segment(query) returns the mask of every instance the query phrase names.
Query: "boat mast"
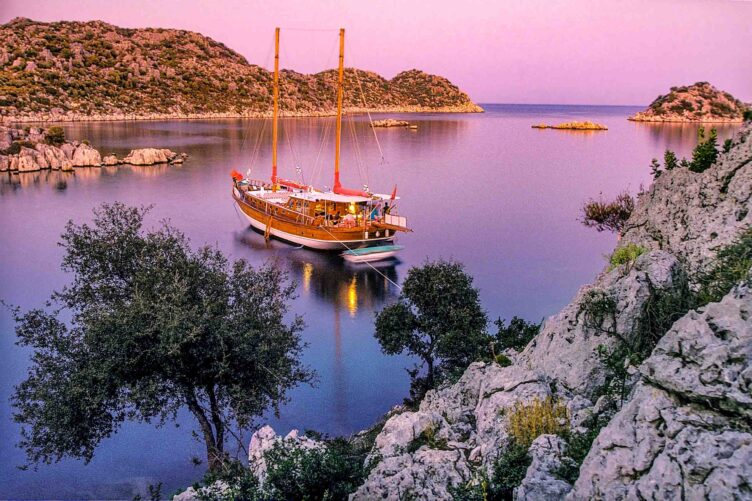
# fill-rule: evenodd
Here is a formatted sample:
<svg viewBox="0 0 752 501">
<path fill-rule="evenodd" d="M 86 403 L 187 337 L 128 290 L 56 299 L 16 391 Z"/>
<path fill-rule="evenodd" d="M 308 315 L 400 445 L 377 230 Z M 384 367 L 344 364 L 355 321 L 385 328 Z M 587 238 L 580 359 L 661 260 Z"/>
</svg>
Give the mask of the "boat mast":
<svg viewBox="0 0 752 501">
<path fill-rule="evenodd" d="M 273 115 L 272 138 L 272 188 L 275 192 L 277 188 L 277 152 L 278 130 L 278 118 L 279 96 L 279 49 L 280 29 L 278 26 L 275 30 L 275 46 L 274 67 L 273 90 Z"/>
<path fill-rule="evenodd" d="M 334 188 L 337 189 L 341 187 L 339 176 L 340 148 L 341 140 L 342 116 L 343 92 L 344 68 L 344 40 L 345 32 L 344 28 L 339 31 L 339 66 L 338 77 L 337 100 L 336 136 L 335 147 L 335 160 L 334 183 Z"/>
</svg>

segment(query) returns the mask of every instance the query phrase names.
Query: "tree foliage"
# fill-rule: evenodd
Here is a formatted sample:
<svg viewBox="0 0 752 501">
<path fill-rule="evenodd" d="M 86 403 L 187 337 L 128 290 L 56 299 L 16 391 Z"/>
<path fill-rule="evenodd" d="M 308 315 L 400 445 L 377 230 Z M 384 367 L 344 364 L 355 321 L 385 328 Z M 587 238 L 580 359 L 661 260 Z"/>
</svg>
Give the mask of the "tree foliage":
<svg viewBox="0 0 752 501">
<path fill-rule="evenodd" d="M 495 349 L 500 351 L 511 348 L 520 351 L 537 335 L 540 329 L 541 325 L 532 322 L 528 322 L 521 318 L 514 316 L 507 325 L 503 319 L 499 318 L 494 322 L 498 329 L 495 338 Z"/>
<path fill-rule="evenodd" d="M 583 206 L 583 213 L 582 222 L 585 226 L 594 228 L 600 232 L 606 230 L 618 233 L 622 232 L 635 207 L 634 199 L 629 193 L 623 192 L 617 196 L 614 200 L 609 202 L 602 199 L 596 200 L 590 200 Z"/>
<path fill-rule="evenodd" d="M 675 169 L 679 166 L 678 161 L 676 154 L 672 151 L 667 149 L 664 154 L 664 166 L 667 171 Z"/>
<path fill-rule="evenodd" d="M 420 358 L 426 371 L 424 377 L 419 377 L 420 365 L 410 371 L 413 381 L 411 393 L 415 402 L 429 389 L 435 387 L 442 377 L 464 369 L 486 349 L 488 338 L 485 331 L 487 317 L 480 304 L 478 289 L 473 288 L 472 279 L 459 263 L 438 260 L 409 270 L 398 301 L 377 314 L 375 335 L 381 345 L 383 353 L 393 355 L 405 352 Z"/>
<path fill-rule="evenodd" d="M 21 443 L 31 463 L 57 461 L 66 456 L 91 460 L 98 442 L 114 433 L 125 419 L 161 424 L 174 417 L 180 408 L 187 408 L 195 417 L 204 440 L 210 469 L 217 468 L 225 458 L 224 445 L 232 426 L 245 427 L 269 407 L 275 408 L 284 401 L 286 391 L 313 376 L 300 362 L 302 321 L 297 316 L 287 323 L 287 303 L 295 292 L 284 273 L 272 265 L 254 269 L 241 259 L 230 264 L 218 249 L 205 247 L 193 252 L 185 236 L 166 223 L 148 232 L 142 226 L 146 211 L 116 203 L 96 208 L 93 225 L 68 223 L 60 245 L 64 248 L 63 270 L 72 273 L 72 283 L 52 295 L 50 312 L 38 308 L 24 313 L 16 309 L 18 343 L 34 350 L 28 376 L 16 389 L 13 399 L 16 421 L 23 425 Z"/>
<path fill-rule="evenodd" d="M 705 128 L 700 127 L 698 131 L 698 143 L 694 149 L 689 169 L 694 172 L 703 172 L 708 169 L 711 165 L 715 163 L 719 153 L 717 139 L 717 132 L 714 127 L 706 138 Z"/>
</svg>

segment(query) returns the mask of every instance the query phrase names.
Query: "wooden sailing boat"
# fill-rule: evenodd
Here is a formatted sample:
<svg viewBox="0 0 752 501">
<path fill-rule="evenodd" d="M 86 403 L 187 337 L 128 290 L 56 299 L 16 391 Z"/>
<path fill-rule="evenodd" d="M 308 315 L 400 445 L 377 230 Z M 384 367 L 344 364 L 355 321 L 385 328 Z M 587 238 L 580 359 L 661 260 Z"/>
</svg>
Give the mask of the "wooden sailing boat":
<svg viewBox="0 0 752 501">
<path fill-rule="evenodd" d="M 274 70 L 272 142 L 272 170 L 271 183 L 244 178 L 240 173 L 233 171 L 233 199 L 254 228 L 263 232 L 266 238 L 274 237 L 292 243 L 315 249 L 343 250 L 385 244 L 394 240 L 396 232 L 412 231 L 406 226 L 406 219 L 396 214 L 396 186 L 391 195 L 380 194 L 345 188 L 340 183 L 340 148 L 341 144 L 344 68 L 344 28 L 339 32 L 339 56 L 334 174 L 334 183 L 331 191 L 322 191 L 310 186 L 278 178 L 277 173 L 277 145 L 279 102 L 279 39 L 280 29 L 276 27 Z"/>
</svg>

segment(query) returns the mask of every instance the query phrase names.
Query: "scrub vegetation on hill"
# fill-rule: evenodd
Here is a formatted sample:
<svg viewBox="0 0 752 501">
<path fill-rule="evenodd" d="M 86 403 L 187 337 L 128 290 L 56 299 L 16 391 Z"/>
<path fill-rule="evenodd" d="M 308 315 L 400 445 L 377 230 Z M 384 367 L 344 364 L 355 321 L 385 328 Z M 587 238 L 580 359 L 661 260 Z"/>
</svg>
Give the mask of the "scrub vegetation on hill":
<svg viewBox="0 0 752 501">
<path fill-rule="evenodd" d="M 160 28 L 130 29 L 122 28 L 99 21 L 46 23 L 18 18 L 0 27 L 0 37 L 4 42 L 0 48 L 0 114 L 12 118 L 54 115 L 62 117 L 131 116 L 209 114 L 248 115 L 269 113 L 272 105 L 272 74 L 221 43 L 195 32 Z M 352 108 L 457 111 L 482 111 L 459 89 L 445 78 L 415 70 L 403 71 L 389 81 L 372 72 L 347 68 L 345 74 L 345 107 Z M 328 70 L 309 75 L 283 69 L 280 84 L 281 109 L 283 113 L 304 115 L 330 113 L 335 109 L 336 70 Z"/>
</svg>

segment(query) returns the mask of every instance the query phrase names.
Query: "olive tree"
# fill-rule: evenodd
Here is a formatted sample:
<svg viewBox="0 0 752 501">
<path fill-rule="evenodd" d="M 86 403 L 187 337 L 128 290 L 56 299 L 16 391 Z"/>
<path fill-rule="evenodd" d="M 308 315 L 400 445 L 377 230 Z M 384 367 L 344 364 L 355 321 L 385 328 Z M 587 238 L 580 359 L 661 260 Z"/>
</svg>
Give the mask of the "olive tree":
<svg viewBox="0 0 752 501">
<path fill-rule="evenodd" d="M 481 307 L 478 290 L 472 286 L 473 278 L 464 271 L 462 264 L 454 262 L 434 261 L 409 270 L 397 302 L 385 308 L 376 315 L 375 333 L 384 353 L 393 355 L 405 352 L 420 358 L 422 363 L 409 371 L 413 380 L 411 392 L 414 401 L 421 398 L 426 391 L 434 387 L 443 376 L 463 370 L 488 349 L 488 337 L 486 333 L 487 316 Z M 419 371 L 425 367 L 425 376 L 419 377 Z"/>
<path fill-rule="evenodd" d="M 99 442 L 114 433 L 126 419 L 161 424 L 173 419 L 180 408 L 187 408 L 194 417 L 205 445 L 209 469 L 216 469 L 226 459 L 225 445 L 234 428 L 246 427 L 268 408 L 277 409 L 289 388 L 311 380 L 312 374 L 299 360 L 303 323 L 297 316 L 287 321 L 288 303 L 295 291 L 283 272 L 271 264 L 255 270 L 241 259 L 230 264 L 218 249 L 206 247 L 193 251 L 186 237 L 167 223 L 147 232 L 142 223 L 147 209 L 136 209 L 117 203 L 96 208 L 93 225 L 68 223 L 60 245 L 65 249 L 62 268 L 73 275 L 71 283 L 53 294 L 46 308 L 22 312 L 16 308 L 18 344 L 32 348 L 28 377 L 16 387 L 13 399 L 16 421 L 22 424 L 21 446 L 26 452 L 29 463 L 50 463 L 69 456 L 90 461 Z"/>
</svg>

